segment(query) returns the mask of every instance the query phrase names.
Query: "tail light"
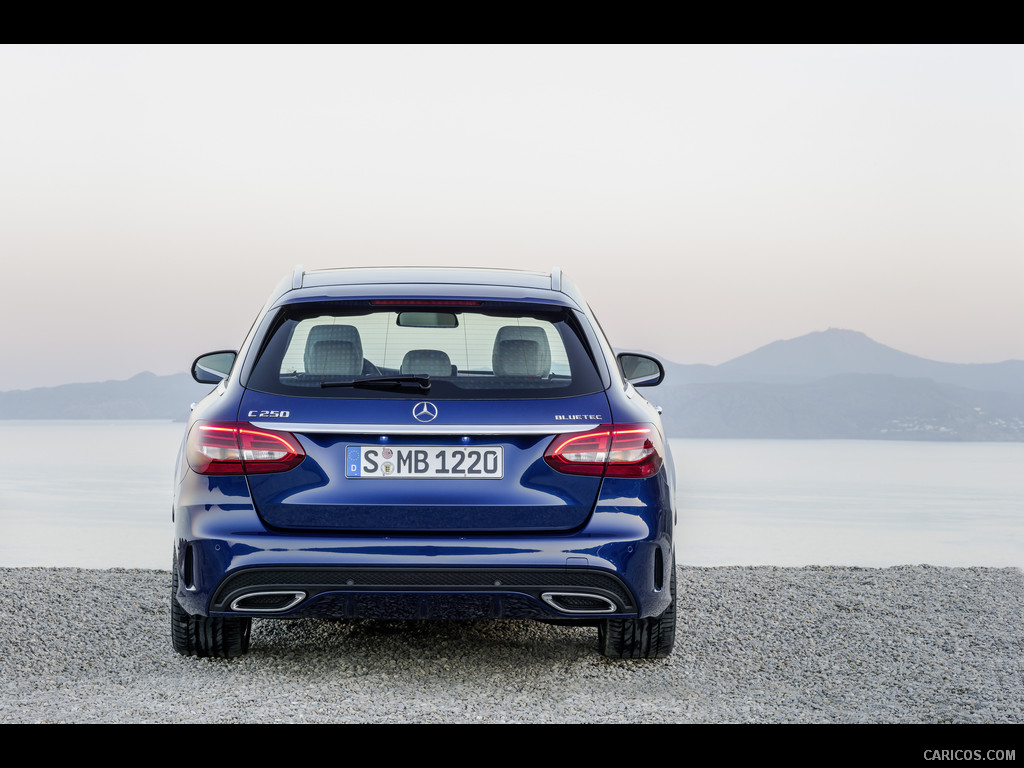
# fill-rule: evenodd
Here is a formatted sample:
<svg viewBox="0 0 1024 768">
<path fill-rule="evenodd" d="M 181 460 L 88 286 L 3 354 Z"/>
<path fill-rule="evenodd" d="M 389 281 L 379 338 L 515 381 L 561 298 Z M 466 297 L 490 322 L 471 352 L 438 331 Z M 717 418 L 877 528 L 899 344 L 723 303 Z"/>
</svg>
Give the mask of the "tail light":
<svg viewBox="0 0 1024 768">
<path fill-rule="evenodd" d="M 659 433 L 652 424 L 633 423 L 617 425 L 604 425 L 582 433 L 570 433 L 558 435 L 545 451 L 545 462 L 562 473 L 614 477 L 641 478 L 652 476 L 658 472 L 663 462 L 664 447 Z"/>
<path fill-rule="evenodd" d="M 305 451 L 291 433 L 259 429 L 246 422 L 208 422 L 198 421 L 193 426 L 187 439 L 186 457 L 191 468 L 199 474 L 254 474 L 286 471 L 298 465 L 305 458 Z"/>
</svg>

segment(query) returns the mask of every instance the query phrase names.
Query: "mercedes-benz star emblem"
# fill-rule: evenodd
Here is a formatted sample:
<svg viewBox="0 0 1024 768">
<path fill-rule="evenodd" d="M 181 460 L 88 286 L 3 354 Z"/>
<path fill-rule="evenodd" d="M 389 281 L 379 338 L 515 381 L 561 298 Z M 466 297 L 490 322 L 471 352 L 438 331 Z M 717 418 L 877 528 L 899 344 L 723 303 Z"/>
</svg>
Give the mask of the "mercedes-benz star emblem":
<svg viewBox="0 0 1024 768">
<path fill-rule="evenodd" d="M 413 409 L 413 415 L 415 419 L 421 422 L 429 422 L 435 419 L 438 413 L 437 407 L 432 403 L 424 401 L 416 404 Z"/>
</svg>

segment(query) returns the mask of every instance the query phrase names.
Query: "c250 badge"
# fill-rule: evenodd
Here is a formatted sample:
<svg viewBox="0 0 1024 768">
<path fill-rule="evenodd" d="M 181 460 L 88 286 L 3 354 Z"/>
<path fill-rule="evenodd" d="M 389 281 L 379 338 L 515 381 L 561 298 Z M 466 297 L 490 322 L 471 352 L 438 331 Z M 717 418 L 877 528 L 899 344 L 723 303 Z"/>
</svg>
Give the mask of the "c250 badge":
<svg viewBox="0 0 1024 768">
<path fill-rule="evenodd" d="M 251 410 L 247 413 L 249 418 L 286 418 L 290 417 L 290 411 L 286 410 Z"/>
</svg>

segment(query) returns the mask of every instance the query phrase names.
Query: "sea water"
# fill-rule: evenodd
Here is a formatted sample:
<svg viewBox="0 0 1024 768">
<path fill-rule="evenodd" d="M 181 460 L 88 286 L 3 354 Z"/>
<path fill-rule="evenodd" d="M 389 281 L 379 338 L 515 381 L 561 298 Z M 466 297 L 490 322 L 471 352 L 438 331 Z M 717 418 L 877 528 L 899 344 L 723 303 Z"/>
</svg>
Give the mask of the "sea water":
<svg viewBox="0 0 1024 768">
<path fill-rule="evenodd" d="M 669 441 L 677 470 L 677 562 L 695 566 L 750 565 L 834 565 L 874 567 L 909 564 L 952 566 L 1024 567 L 1024 443 L 957 443 L 825 440 L 674 440 Z M 171 519 L 174 467 L 185 424 L 166 421 L 0 420 L 0 567 L 169 568 L 173 530 Z"/>
<path fill-rule="evenodd" d="M 671 440 L 678 489 L 678 563 L 693 565 L 775 565 L 779 566 L 834 565 L 873 567 L 913 564 L 953 566 L 1024 567 L 1024 443 L 989 443 L 833 440 Z"/>
</svg>

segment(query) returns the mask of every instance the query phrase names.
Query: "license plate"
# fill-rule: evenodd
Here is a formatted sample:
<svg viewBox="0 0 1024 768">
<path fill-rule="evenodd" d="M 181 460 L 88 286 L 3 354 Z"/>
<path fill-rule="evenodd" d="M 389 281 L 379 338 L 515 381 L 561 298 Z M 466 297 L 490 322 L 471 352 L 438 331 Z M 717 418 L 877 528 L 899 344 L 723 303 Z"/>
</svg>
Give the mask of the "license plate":
<svg viewBox="0 0 1024 768">
<path fill-rule="evenodd" d="M 503 446 L 485 446 L 463 447 L 432 446 L 385 447 L 379 446 L 346 446 L 346 478 L 395 478 L 444 479 L 462 478 L 473 479 L 499 479 L 503 477 Z"/>
</svg>

